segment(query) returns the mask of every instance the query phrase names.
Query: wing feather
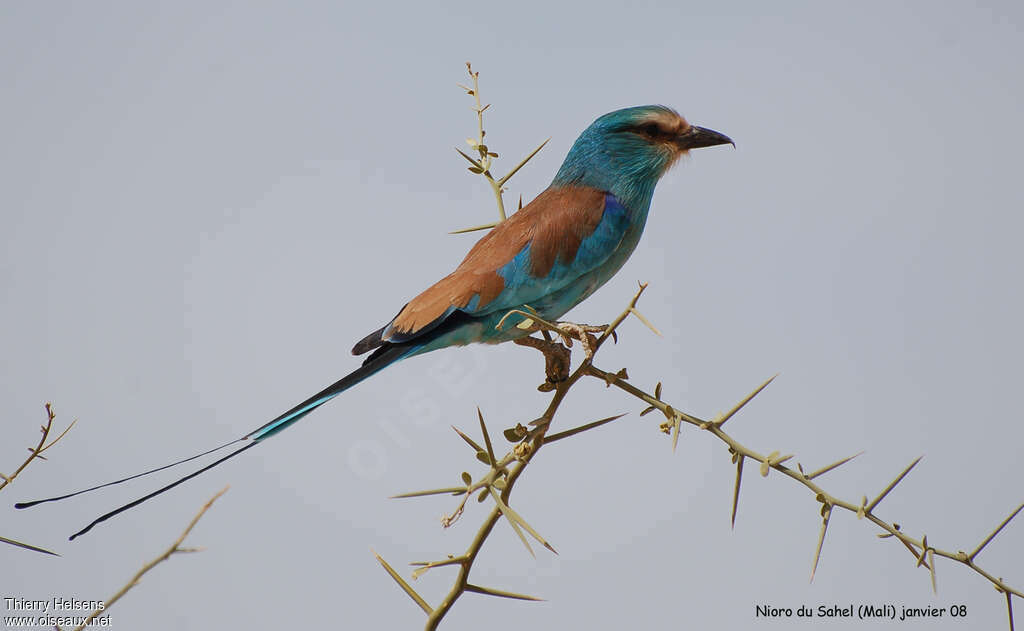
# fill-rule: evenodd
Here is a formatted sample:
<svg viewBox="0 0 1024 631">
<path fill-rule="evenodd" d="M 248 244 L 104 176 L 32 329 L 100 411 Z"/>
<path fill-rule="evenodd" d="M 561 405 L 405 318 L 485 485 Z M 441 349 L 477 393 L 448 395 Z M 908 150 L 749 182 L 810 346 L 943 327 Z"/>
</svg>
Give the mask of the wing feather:
<svg viewBox="0 0 1024 631">
<path fill-rule="evenodd" d="M 609 193 L 589 187 L 548 188 L 525 207 L 497 226 L 477 242 L 455 270 L 410 301 L 388 325 L 360 341 L 353 350 L 365 352 L 381 344 L 406 342 L 435 328 L 457 310 L 469 315 L 481 315 L 520 306 L 567 285 L 602 262 L 620 242 L 629 224 L 626 210 Z"/>
</svg>

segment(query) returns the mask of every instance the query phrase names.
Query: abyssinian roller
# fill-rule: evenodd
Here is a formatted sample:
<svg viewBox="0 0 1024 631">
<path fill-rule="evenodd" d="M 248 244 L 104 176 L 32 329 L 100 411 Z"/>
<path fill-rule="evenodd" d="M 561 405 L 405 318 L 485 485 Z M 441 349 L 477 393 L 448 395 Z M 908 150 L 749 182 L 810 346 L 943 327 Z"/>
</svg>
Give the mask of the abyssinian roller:
<svg viewBox="0 0 1024 631">
<path fill-rule="evenodd" d="M 16 504 L 16 508 L 25 508 L 117 484 L 201 458 L 234 445 L 243 445 L 201 468 L 145 496 L 101 516 L 70 538 L 89 532 L 93 526 L 193 478 L 278 433 L 353 386 L 398 361 L 437 349 L 474 343 L 501 343 L 530 333 L 513 324 L 497 327 L 509 310 L 531 308 L 547 321 L 555 321 L 598 289 L 618 271 L 636 247 L 645 226 L 656 183 L 678 159 L 692 149 L 733 143 L 726 135 L 690 124 L 672 109 L 662 106 L 642 106 L 618 110 L 601 116 L 580 134 L 548 188 L 480 239 L 457 268 L 404 305 L 394 318 L 356 343 L 352 351 L 355 355 L 369 354 L 359 368 L 242 437 L 186 459 L 125 478 L 58 497 Z"/>
</svg>

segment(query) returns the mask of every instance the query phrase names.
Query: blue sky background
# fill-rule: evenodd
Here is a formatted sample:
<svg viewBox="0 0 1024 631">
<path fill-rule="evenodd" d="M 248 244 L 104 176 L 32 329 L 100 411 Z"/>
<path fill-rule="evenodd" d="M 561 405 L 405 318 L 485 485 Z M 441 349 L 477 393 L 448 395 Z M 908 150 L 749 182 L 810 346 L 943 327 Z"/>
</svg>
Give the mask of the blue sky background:
<svg viewBox="0 0 1024 631">
<path fill-rule="evenodd" d="M 577 134 L 598 115 L 623 106 L 661 102 L 735 139 L 738 147 L 697 150 L 659 184 L 646 235 L 621 274 L 568 316 L 603 323 L 622 310 L 639 280 L 651 283 L 640 308 L 665 334 L 659 339 L 633 320 L 597 363 L 651 389 L 659 379 L 673 405 L 703 417 L 727 409 L 772 373 L 781 376 L 728 426 L 742 442 L 765 453 L 778 449 L 812 469 L 863 449 L 863 457 L 821 480 L 845 500 L 872 496 L 918 454 L 926 458 L 878 512 L 943 549 L 971 549 L 1021 501 L 1021 273 L 1024 15 L 1019 3 L 634 3 L 256 3 L 33 2 L 0 4 L 1 168 L 0 471 L 16 467 L 52 400 L 62 422 L 80 419 L 67 439 L 5 491 L 0 534 L 55 548 L 61 559 L 0 546 L 0 597 L 103 599 L 173 540 L 204 501 L 227 483 L 233 485 L 188 539 L 207 550 L 163 564 L 109 612 L 116 629 L 418 628 L 423 615 L 376 564 L 371 547 L 396 565 L 462 552 L 485 513 L 475 504 L 453 530 L 438 527 L 450 499 L 387 500 L 392 493 L 454 483 L 476 460 L 447 426 L 473 429 L 477 405 L 496 429 L 535 418 L 545 407 L 539 355 L 516 346 L 442 351 L 397 365 L 233 462 L 68 544 L 65 538 L 97 515 L 156 487 L 157 479 L 23 512 L 9 504 L 90 485 L 168 461 L 243 434 L 359 365 L 347 349 L 458 262 L 477 237 L 446 232 L 492 219 L 493 196 L 452 150 L 476 129 L 468 97 L 458 89 L 468 59 L 481 71 L 490 142 L 502 171 L 549 135 L 550 145 L 511 182 L 510 204 L 543 191 Z M 938 564 L 938 596 L 906 550 L 845 512 L 834 515 L 815 583 L 807 583 L 820 520 L 813 496 L 792 481 L 747 470 L 736 529 L 728 528 L 733 469 L 724 446 L 708 435 L 685 431 L 676 455 L 637 400 L 590 382 L 575 389 L 557 421 L 563 427 L 626 411 L 623 421 L 544 451 L 517 487 L 513 505 L 560 550 L 530 559 L 506 524 L 499 525 L 473 573 L 475 583 L 543 596 L 539 605 L 465 595 L 446 628 L 790 628 L 794 622 L 757 620 L 754 607 L 876 603 L 968 608 L 968 617 L 902 624 L 905 629 L 999 628 L 1006 624 L 1003 600 L 980 576 L 944 560 Z M 1024 586 L 1024 526 L 1016 521 L 978 559 L 993 574 Z M 415 583 L 433 603 L 455 573 L 440 569 Z M 836 628 L 870 623 L 812 621 Z"/>
</svg>

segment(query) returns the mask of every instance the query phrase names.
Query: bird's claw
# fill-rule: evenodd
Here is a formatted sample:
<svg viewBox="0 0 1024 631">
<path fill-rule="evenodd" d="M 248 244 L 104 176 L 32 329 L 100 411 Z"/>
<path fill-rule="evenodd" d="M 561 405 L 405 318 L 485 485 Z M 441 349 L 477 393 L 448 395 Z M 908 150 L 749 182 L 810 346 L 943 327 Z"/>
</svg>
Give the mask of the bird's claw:
<svg viewBox="0 0 1024 631">
<path fill-rule="evenodd" d="M 595 333 L 603 333 L 607 328 L 607 326 L 584 325 L 568 322 L 559 322 L 555 324 L 559 330 L 560 335 L 566 343 L 567 347 L 572 347 L 572 339 L 576 339 L 580 341 L 587 359 L 591 359 L 596 350 L 597 340 Z"/>
<path fill-rule="evenodd" d="M 545 365 L 546 381 L 537 388 L 545 393 L 554 390 L 559 383 L 569 378 L 571 363 L 571 350 L 574 339 L 580 341 L 587 359 L 591 359 L 597 348 L 597 338 L 594 334 L 603 333 L 608 329 L 607 325 L 603 326 L 586 325 L 567 322 L 557 322 L 555 332 L 561 338 L 561 343 L 547 339 L 541 339 L 530 336 L 526 336 L 513 340 L 517 344 L 534 348 L 542 352 L 545 357 Z"/>
</svg>

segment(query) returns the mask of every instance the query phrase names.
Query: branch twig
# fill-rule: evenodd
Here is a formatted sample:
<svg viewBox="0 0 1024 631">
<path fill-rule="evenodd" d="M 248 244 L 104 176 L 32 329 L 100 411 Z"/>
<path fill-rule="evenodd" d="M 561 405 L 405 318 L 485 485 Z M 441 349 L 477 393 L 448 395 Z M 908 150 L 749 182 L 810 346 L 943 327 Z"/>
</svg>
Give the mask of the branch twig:
<svg viewBox="0 0 1024 631">
<path fill-rule="evenodd" d="M 162 562 L 168 560 L 174 553 L 197 552 L 202 548 L 188 548 L 182 547 L 183 542 L 208 509 L 227 491 L 229 487 L 225 487 L 207 501 L 176 540 L 160 555 L 147 563 L 123 586 L 112 596 L 104 602 L 104 608 L 95 610 L 77 627 L 72 631 L 83 631 L 97 617 L 109 611 L 110 607 L 138 583 L 144 575 Z"/>
<path fill-rule="evenodd" d="M 804 474 L 800 465 L 796 470 L 783 465 L 783 459 L 763 455 L 739 442 L 721 428 L 721 424 L 703 419 L 674 410 L 669 404 L 623 380 L 614 380 L 612 384 L 631 395 L 664 412 L 670 410 L 674 418 L 709 432 L 728 445 L 731 451 L 743 457 L 753 459 L 772 469 L 776 470 L 803 485 L 815 494 L 816 500 L 829 507 L 844 509 L 875 524 L 885 531 L 880 537 L 896 537 L 915 555 L 915 562 L 922 559 L 920 564 L 931 569 L 933 565 L 924 560 L 924 556 L 941 557 L 962 563 L 982 576 L 1000 591 L 1024 598 L 1024 593 L 991 574 L 974 563 L 974 556 L 1015 516 L 1023 509 L 1024 505 L 1019 507 L 970 555 L 964 552 L 940 549 L 927 542 L 925 537 L 917 539 L 903 533 L 896 524 L 883 520 L 873 513 L 873 509 L 907 474 L 920 458 L 911 463 L 870 505 L 864 501 L 857 503 L 843 500 L 828 493 L 811 479 L 852 459 L 848 458 L 809 475 Z M 614 375 L 592 366 L 588 371 L 592 376 L 606 381 Z"/>
<path fill-rule="evenodd" d="M 491 167 L 498 154 L 490 150 L 485 143 L 486 131 L 483 124 L 483 114 L 491 105 L 482 105 L 479 87 L 479 73 L 472 70 L 471 64 L 467 62 L 466 67 L 472 83 L 472 87 L 459 85 L 469 95 L 475 98 L 474 110 L 477 120 L 477 138 L 468 138 L 467 143 L 479 156 L 475 158 L 456 147 L 457 152 L 471 164 L 468 169 L 471 173 L 482 175 L 487 181 L 495 196 L 499 218 L 496 222 L 455 230 L 449 234 L 459 234 L 493 228 L 507 218 L 503 200 L 504 186 L 516 173 L 546 145 L 550 138 L 542 142 L 507 173 L 496 179 L 491 172 Z"/>
<path fill-rule="evenodd" d="M 26 459 L 12 474 L 8 475 L 0 473 L 0 491 L 11 483 L 31 462 L 37 459 L 45 460 L 45 457 L 41 455 L 63 438 L 75 424 L 77 420 L 72 421 L 57 437 L 48 443 L 46 442 L 52 429 L 52 425 L 55 418 L 55 414 L 50 403 L 46 403 L 45 408 L 47 412 L 47 421 L 45 425 L 41 426 L 41 436 L 39 441 L 35 447 L 29 447 L 30 454 Z"/>
<path fill-rule="evenodd" d="M 58 442 L 67 434 L 77 421 L 73 421 L 55 438 L 51 441 L 47 442 L 52 430 L 55 414 L 50 403 L 46 403 L 47 421 L 40 429 L 41 436 L 37 444 L 33 447 L 29 447 L 29 455 L 11 475 L 0 474 L 0 490 L 4 489 L 16 479 L 19 474 L 27 468 L 30 463 L 37 459 L 47 460 L 42 454 Z M 23 542 L 0 536 L 0 543 L 4 543 L 33 551 L 55 556 L 61 556 L 47 549 Z"/>
</svg>

